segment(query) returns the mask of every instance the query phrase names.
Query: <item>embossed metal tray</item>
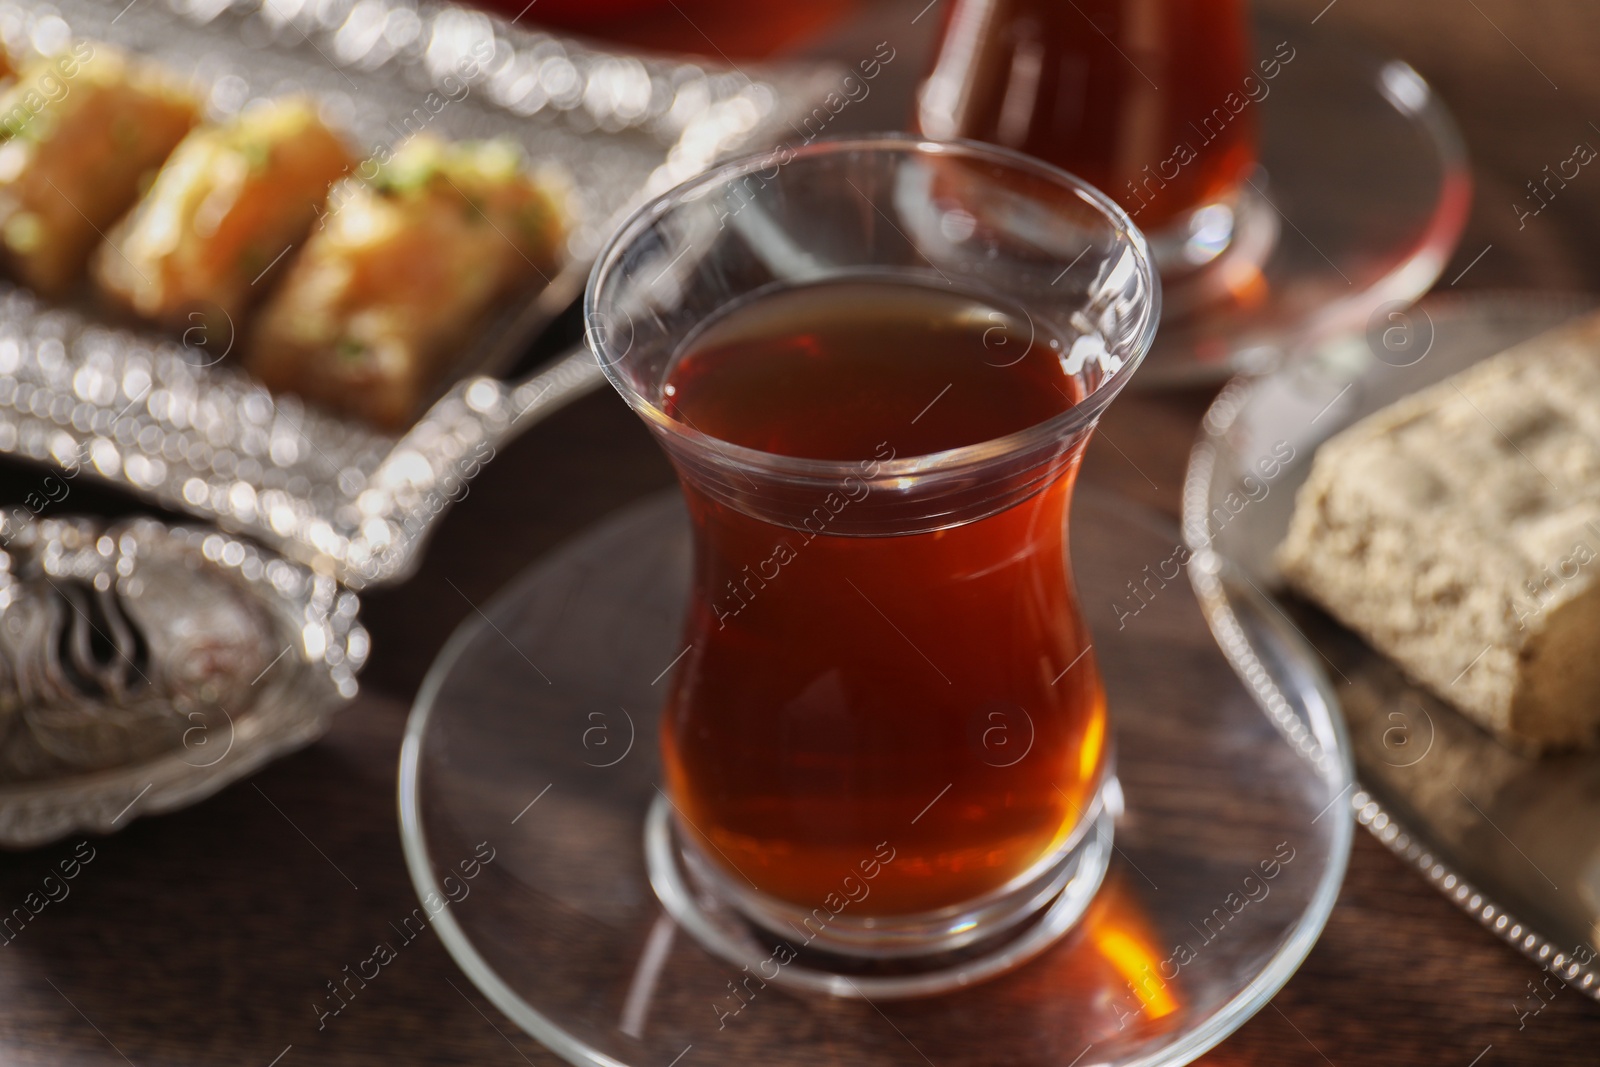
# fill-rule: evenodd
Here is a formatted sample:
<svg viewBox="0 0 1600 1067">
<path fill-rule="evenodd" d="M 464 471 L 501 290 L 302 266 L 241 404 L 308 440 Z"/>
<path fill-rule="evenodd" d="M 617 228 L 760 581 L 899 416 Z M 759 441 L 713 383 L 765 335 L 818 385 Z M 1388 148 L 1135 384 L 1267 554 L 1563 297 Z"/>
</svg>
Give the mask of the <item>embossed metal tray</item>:
<svg viewBox="0 0 1600 1067">
<path fill-rule="evenodd" d="M 434 521 L 498 446 L 522 428 L 599 380 L 591 358 L 569 358 L 521 382 L 491 376 L 580 292 L 587 267 L 617 213 L 733 151 L 773 140 L 830 87 L 837 73 L 821 68 L 731 71 L 674 59 L 612 54 L 460 7 L 395 0 L 60 0 L 0 4 L 0 34 L 13 52 L 54 49 L 72 36 L 103 40 L 158 60 L 202 86 L 212 116 L 231 114 L 255 97 L 309 90 L 357 148 L 375 152 L 421 127 L 452 138 L 504 135 L 523 143 L 533 161 L 563 170 L 571 189 L 571 232 L 564 268 L 536 300 L 491 327 L 462 363 L 479 374 L 457 382 L 398 439 L 269 393 L 208 346 L 96 322 L 91 308 L 49 306 L 29 292 L 0 283 L 0 451 L 69 469 L 81 462 L 91 474 L 258 540 L 355 588 L 407 576 Z"/>
<path fill-rule="evenodd" d="M 1287 529 L 1296 491 L 1308 473 L 1312 453 L 1322 441 L 1374 411 L 1593 307 L 1591 298 L 1508 294 L 1428 299 L 1410 311 L 1379 319 L 1362 335 L 1327 346 L 1256 382 L 1237 380 L 1223 390 L 1206 416 L 1189 465 L 1183 504 L 1189 575 L 1217 640 L 1242 676 L 1270 703 L 1289 668 L 1260 637 L 1273 629 L 1294 628 L 1318 650 L 1352 737 L 1358 780 L 1349 797 L 1360 823 L 1472 917 L 1564 982 L 1600 1000 L 1600 779 L 1600 753 L 1584 753 L 1532 758 L 1513 753 L 1423 688 L 1411 682 L 1398 667 L 1311 604 L 1283 592 L 1271 560 Z"/>
<path fill-rule="evenodd" d="M 200 800 L 273 758 L 321 737 L 333 712 L 356 693 L 355 675 L 367 657 L 368 635 L 357 619 L 357 598 L 334 581 L 216 530 L 173 527 L 148 518 L 115 523 L 70 519 L 34 520 L 20 508 L 0 519 L 0 819 L 0 846 L 31 847 L 80 829 L 108 833 L 144 814 L 168 810 Z"/>
</svg>

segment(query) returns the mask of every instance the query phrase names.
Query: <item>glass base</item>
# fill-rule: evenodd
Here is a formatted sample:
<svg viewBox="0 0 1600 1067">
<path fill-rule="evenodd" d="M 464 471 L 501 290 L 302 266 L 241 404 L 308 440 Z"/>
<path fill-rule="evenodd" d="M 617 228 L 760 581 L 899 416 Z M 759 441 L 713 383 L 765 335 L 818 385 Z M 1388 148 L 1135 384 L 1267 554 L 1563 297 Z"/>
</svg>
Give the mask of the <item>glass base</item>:
<svg viewBox="0 0 1600 1067">
<path fill-rule="evenodd" d="M 1194 229 L 1150 237 L 1163 279 L 1163 323 L 1154 347 L 1132 383 L 1138 389 L 1219 382 L 1236 374 L 1263 374 L 1291 356 L 1303 342 L 1363 328 L 1375 311 L 1392 302 L 1412 302 L 1434 284 L 1457 245 L 1471 205 L 1471 171 L 1455 124 L 1429 85 L 1404 63 L 1372 52 L 1322 22 L 1314 27 L 1272 15 L 1259 15 L 1254 34 L 1263 55 L 1293 53 L 1263 99 L 1248 105 L 1259 113 L 1261 170 L 1243 187 L 1231 221 L 1221 216 L 1197 219 Z"/>
<path fill-rule="evenodd" d="M 645 828 L 645 854 L 651 884 L 667 913 L 704 947 L 734 965 L 757 968 L 782 946 L 782 955 L 794 954 L 769 980 L 775 985 L 841 996 L 881 999 L 929 995 L 956 989 L 997 975 L 1037 956 L 1078 923 L 1101 884 L 1110 863 L 1115 816 L 1121 809 L 1121 788 L 1113 777 L 1102 785 L 1075 832 L 1062 846 L 1006 887 L 970 905 L 913 915 L 866 919 L 801 909 L 736 884 L 703 857 L 677 826 L 664 793 L 652 804 Z"/>
<path fill-rule="evenodd" d="M 1228 300 L 1241 281 L 1256 277 L 1275 249 L 1281 236 L 1280 218 L 1270 205 L 1267 173 L 1259 167 L 1229 198 L 1201 208 L 1173 225 L 1146 234 L 1162 279 L 1162 324 L 1174 324 Z"/>
<path fill-rule="evenodd" d="M 1171 318 L 1170 293 L 1230 252 L 1235 259 L 1242 253 L 1257 267 L 1265 260 L 1276 240 L 1277 228 L 1262 211 L 1267 205 L 1255 186 L 1242 182 L 1226 196 L 1194 209 L 1163 227 L 1144 231 L 1162 281 L 1164 318 Z M 1257 170 L 1252 181 L 1264 181 L 1264 172 Z"/>
<path fill-rule="evenodd" d="M 430 672 L 409 724 L 400 762 L 400 825 L 409 870 L 434 930 L 471 981 L 515 1023 L 570 1063 L 624 1067 L 726 1063 L 795 1067 L 823 1062 L 885 1067 L 932 1061 L 942 1067 L 1165 1067 L 1189 1062 L 1233 1032 L 1285 983 L 1316 940 L 1336 897 L 1352 837 L 1346 740 L 1315 687 L 1285 688 L 1272 720 L 1262 713 L 1214 643 L 1179 564 L 1176 527 L 1132 502 L 1080 485 L 1072 508 L 1074 568 L 1115 728 L 1117 788 L 1107 782 L 1103 824 L 1123 801 L 1113 840 L 1096 830 L 1084 838 L 1109 863 L 1096 893 L 1086 866 L 1036 921 L 1017 923 L 1015 940 L 956 951 L 969 970 L 953 984 L 926 958 L 908 975 L 901 961 L 779 954 L 737 911 L 702 893 L 679 867 L 691 909 L 664 907 L 641 845 L 663 782 L 656 748 L 664 672 L 682 652 L 681 618 L 692 565 L 687 517 L 676 495 L 643 502 L 540 561 L 461 627 Z M 908 978 L 945 982 L 945 991 L 897 999 L 869 982 Z M 1299 681 L 1318 677 L 1322 661 L 1289 634 L 1283 649 Z M 738 952 L 714 951 L 695 914 L 727 932 Z M 667 820 L 655 835 L 675 858 Z M 1089 898 L 1073 924 L 1078 894 Z"/>
</svg>

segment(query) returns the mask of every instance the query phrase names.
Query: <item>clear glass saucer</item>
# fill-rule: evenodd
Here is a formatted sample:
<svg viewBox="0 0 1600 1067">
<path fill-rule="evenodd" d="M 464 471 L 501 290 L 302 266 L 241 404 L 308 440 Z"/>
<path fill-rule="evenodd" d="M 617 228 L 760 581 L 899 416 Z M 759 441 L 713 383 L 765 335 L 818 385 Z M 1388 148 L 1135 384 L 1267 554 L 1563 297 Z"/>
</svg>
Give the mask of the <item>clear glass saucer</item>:
<svg viewBox="0 0 1600 1067">
<path fill-rule="evenodd" d="M 690 567 L 687 519 L 676 495 L 645 500 L 535 564 L 455 634 L 429 673 L 408 725 L 399 774 L 401 829 L 408 867 L 433 926 L 469 978 L 519 1026 L 571 1063 L 589 1065 L 799 1064 L 1104 1065 L 1185 1064 L 1222 1040 L 1273 997 L 1308 953 L 1326 922 L 1344 873 L 1352 836 L 1350 751 L 1312 654 L 1288 632 L 1273 637 L 1290 683 L 1264 715 L 1212 640 L 1182 570 L 1187 558 L 1175 526 L 1130 502 L 1084 487 L 1073 508 L 1075 568 L 1112 708 L 1123 804 L 1108 873 L 1077 926 L 1024 965 L 950 993 L 909 999 L 805 993 L 769 980 L 780 964 L 742 969 L 707 950 L 670 918 L 650 886 L 645 859 L 646 816 L 660 794 L 655 729 L 662 684 L 680 654 L 679 619 Z M 1026 727 L 989 743 L 1027 755 Z"/>
<path fill-rule="evenodd" d="M 1260 129 L 1260 168 L 1241 191 L 1232 246 L 1209 265 L 1177 281 L 1164 279 L 1164 318 L 1157 340 L 1135 383 L 1137 387 L 1195 384 L 1269 371 L 1300 345 L 1361 328 L 1376 309 L 1393 302 L 1410 303 L 1429 289 L 1457 246 L 1472 200 L 1467 155 L 1453 119 L 1427 83 L 1405 62 L 1374 54 L 1330 27 L 1261 16 L 1255 26 L 1257 52 L 1278 62 L 1276 78 L 1254 80 Z"/>
</svg>

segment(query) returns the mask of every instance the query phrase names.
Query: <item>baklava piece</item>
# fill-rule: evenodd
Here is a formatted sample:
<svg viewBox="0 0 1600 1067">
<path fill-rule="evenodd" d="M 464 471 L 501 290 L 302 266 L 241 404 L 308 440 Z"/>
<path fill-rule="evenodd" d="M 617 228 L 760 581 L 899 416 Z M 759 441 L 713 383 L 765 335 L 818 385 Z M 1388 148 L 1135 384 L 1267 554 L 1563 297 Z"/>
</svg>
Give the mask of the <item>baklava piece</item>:
<svg viewBox="0 0 1600 1067">
<path fill-rule="evenodd" d="M 349 178 L 334 188 L 324 219 L 259 317 L 249 367 L 265 384 L 387 428 L 401 428 L 452 373 L 452 364 L 489 313 L 514 297 L 536 291 L 558 269 L 565 232 L 552 182 L 531 175 L 517 146 L 505 141 L 448 144 L 427 135 L 408 140 L 366 180 Z"/>
<path fill-rule="evenodd" d="M 292 249 L 305 240 L 325 202 L 329 188 L 354 162 L 341 140 L 322 123 L 311 100 L 288 97 L 251 107 L 226 124 L 198 128 L 186 137 L 157 176 L 148 194 L 108 239 L 96 258 L 96 278 L 103 292 L 141 317 L 174 327 L 204 326 L 209 337 L 224 328 L 230 338 L 248 309 L 267 290 L 269 274 L 287 260 Z"/>
<path fill-rule="evenodd" d="M 199 112 L 197 101 L 163 70 L 147 62 L 127 57 L 104 43 L 77 41 L 69 51 L 25 64 L 12 84 L 0 96 L 0 255 L 9 274 L 46 296 L 59 297 L 82 277 L 93 250 L 105 231 L 134 205 L 155 171 L 196 123 Z"/>
</svg>

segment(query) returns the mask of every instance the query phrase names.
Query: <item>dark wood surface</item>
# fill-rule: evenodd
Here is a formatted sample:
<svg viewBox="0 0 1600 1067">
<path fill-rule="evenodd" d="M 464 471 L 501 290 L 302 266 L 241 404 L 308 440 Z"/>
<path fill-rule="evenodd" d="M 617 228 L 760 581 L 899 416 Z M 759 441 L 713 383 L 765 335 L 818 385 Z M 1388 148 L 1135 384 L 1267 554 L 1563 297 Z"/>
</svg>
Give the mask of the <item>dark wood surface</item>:
<svg viewBox="0 0 1600 1067">
<path fill-rule="evenodd" d="M 140 820 L 115 837 L 90 839 L 93 855 L 62 900 L 50 904 L 0 951 L 0 1064 L 270 1064 L 557 1063 L 480 996 L 428 932 L 320 1032 L 313 1005 L 345 964 L 358 961 L 415 902 L 402 862 L 395 816 L 396 755 L 407 710 L 428 664 L 455 626 L 537 555 L 672 477 L 640 424 L 609 391 L 579 401 L 504 450 L 440 526 L 421 573 L 403 586 L 363 597 L 375 651 L 358 696 L 326 739 L 183 813 Z M 1593 1062 L 1600 1044 L 1600 1007 L 1573 990 L 1558 992 L 1537 1016 L 1518 1017 L 1540 972 L 1447 903 L 1367 835 L 1358 833 L 1347 882 L 1323 938 L 1284 992 L 1204 1061 L 1219 1064 L 1544 1064 Z M 1600 291 L 1600 172 L 1583 171 L 1539 217 L 1517 226 L 1524 185 L 1584 141 L 1600 144 L 1600 7 L 1568 0 L 1282 0 L 1274 4 L 1327 31 L 1355 33 L 1410 61 L 1439 88 L 1458 116 L 1474 157 L 1478 197 L 1468 232 L 1439 287 Z M 1174 515 L 1187 451 L 1208 393 L 1130 394 L 1117 401 L 1089 455 L 1083 476 Z M 891 78 L 851 125 L 895 125 L 932 16 L 910 25 L 920 3 L 879 5 L 814 49 L 850 59 L 859 43 L 889 39 L 900 52 Z M 0 858 L 0 906 L 9 911 L 75 848 L 73 841 Z M 130 503 L 76 482 L 64 509 L 118 513 Z M 20 500 L 37 475 L 9 464 L 0 469 L 0 501 Z"/>
</svg>

